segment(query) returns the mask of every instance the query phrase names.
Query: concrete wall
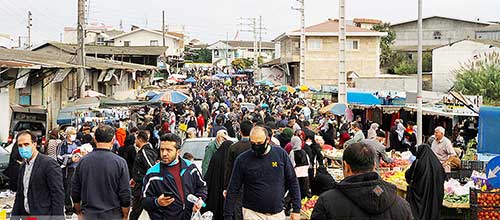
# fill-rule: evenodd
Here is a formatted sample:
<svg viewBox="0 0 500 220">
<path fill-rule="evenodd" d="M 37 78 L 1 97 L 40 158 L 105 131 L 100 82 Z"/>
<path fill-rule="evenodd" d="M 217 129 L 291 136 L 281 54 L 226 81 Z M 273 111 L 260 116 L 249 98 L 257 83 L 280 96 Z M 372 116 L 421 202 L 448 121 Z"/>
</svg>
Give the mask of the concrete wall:
<svg viewBox="0 0 500 220">
<path fill-rule="evenodd" d="M 299 62 L 300 60 L 300 48 L 299 44 L 300 40 L 299 38 L 291 38 L 287 37 L 280 41 L 280 63 Z"/>
<path fill-rule="evenodd" d="M 158 46 L 162 46 L 163 39 L 161 35 L 153 33 L 146 31 L 139 31 L 132 34 L 126 35 L 122 37 L 114 39 L 114 46 L 124 46 L 124 41 L 130 41 L 130 46 L 151 46 L 151 40 L 155 40 L 158 41 Z M 174 55 L 180 55 L 183 51 L 183 46 L 180 41 L 172 38 L 166 37 L 165 45 L 168 47 L 167 52 L 167 56 Z"/>
<path fill-rule="evenodd" d="M 472 39 L 475 37 L 475 30 L 488 25 L 467 22 L 449 19 L 437 18 L 423 19 L 423 45 L 444 45 L 456 41 L 469 38 Z M 417 21 L 399 25 L 395 25 L 391 27 L 396 33 L 396 38 L 394 46 L 408 46 L 417 45 Z M 434 34 L 435 30 L 441 32 L 441 39 L 434 39 Z"/>
<path fill-rule="evenodd" d="M 498 41 L 500 40 L 500 30 L 496 31 L 486 31 L 476 32 L 476 38 L 479 39 L 495 40 Z"/>
<path fill-rule="evenodd" d="M 395 76 L 397 77 L 365 77 L 354 79 L 355 88 L 370 91 L 376 91 L 385 90 L 392 91 L 396 91 L 417 92 L 417 76 L 416 76 L 401 77 Z"/>
<path fill-rule="evenodd" d="M 306 76 L 306 85 L 312 86 L 319 89 L 323 85 L 328 85 L 337 84 L 338 79 L 339 63 L 338 48 L 339 46 L 337 37 L 309 37 L 305 40 L 316 39 L 321 40 L 321 49 L 317 50 L 312 50 L 306 47 L 306 62 L 305 66 Z M 346 50 L 346 73 L 355 72 L 361 77 L 366 76 L 374 76 L 380 74 L 379 60 L 380 58 L 380 37 L 348 37 L 347 40 L 359 40 L 359 50 Z"/>
<path fill-rule="evenodd" d="M 444 92 L 448 91 L 454 84 L 456 75 L 453 71 L 460 68 L 462 64 L 468 63 L 469 61 L 473 60 L 475 55 L 483 55 L 487 53 L 495 52 L 500 53 L 500 49 L 495 47 L 491 48 L 489 44 L 484 44 L 471 41 L 462 41 L 454 44 L 450 46 L 446 46 L 433 50 L 433 74 L 432 85 L 433 91 Z"/>
</svg>

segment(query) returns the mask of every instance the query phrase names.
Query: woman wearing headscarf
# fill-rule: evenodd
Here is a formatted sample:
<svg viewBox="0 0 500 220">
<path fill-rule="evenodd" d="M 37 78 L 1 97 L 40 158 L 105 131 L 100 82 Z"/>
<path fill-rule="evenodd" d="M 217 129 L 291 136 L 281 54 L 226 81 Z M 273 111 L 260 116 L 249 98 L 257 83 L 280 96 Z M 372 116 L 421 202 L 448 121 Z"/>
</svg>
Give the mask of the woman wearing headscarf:
<svg viewBox="0 0 500 220">
<path fill-rule="evenodd" d="M 223 197 L 224 185 L 224 180 L 225 166 L 226 160 L 225 155 L 229 148 L 233 142 L 228 140 L 224 141 L 211 158 L 205 177 L 207 184 L 207 188 L 208 196 L 206 200 L 206 207 L 202 211 L 202 212 L 210 211 L 214 214 L 212 219 L 224 219 L 223 215 L 224 203 L 225 198 Z"/>
<path fill-rule="evenodd" d="M 414 217 L 418 220 L 439 219 L 440 212 L 440 208 L 442 204 L 444 193 L 444 170 L 440 162 L 428 144 L 419 145 L 416 150 L 414 146 L 410 148 L 411 152 L 416 156 L 416 159 L 408 170 L 405 175 L 408 186 L 407 200 L 409 203 Z"/>
<path fill-rule="evenodd" d="M 368 129 L 367 136 L 368 139 L 375 139 L 377 136 L 377 132 L 379 128 L 379 124 L 375 123 L 372 123 L 370 127 L 370 129 Z"/>
</svg>

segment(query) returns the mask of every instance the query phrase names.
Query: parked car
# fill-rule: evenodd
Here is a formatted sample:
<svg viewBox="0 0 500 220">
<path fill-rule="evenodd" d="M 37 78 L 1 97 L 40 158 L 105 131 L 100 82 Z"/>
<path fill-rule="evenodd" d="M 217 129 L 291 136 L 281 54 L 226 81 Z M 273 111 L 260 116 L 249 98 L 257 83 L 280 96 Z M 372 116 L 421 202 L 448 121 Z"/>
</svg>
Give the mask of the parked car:
<svg viewBox="0 0 500 220">
<path fill-rule="evenodd" d="M 4 170 L 8 167 L 10 154 L 7 150 L 2 147 L 0 147 L 0 187 L 4 186 L 8 181 L 8 177 L 3 174 Z"/>
<path fill-rule="evenodd" d="M 194 163 L 201 172 L 202 164 L 202 162 L 204 158 L 205 154 L 205 150 L 209 143 L 215 139 L 216 138 L 208 138 L 204 137 L 202 138 L 197 138 L 189 139 L 185 140 L 181 148 L 181 156 L 183 156 L 185 152 L 191 153 L 194 157 Z M 238 141 L 237 139 L 233 138 L 229 139 L 234 142 Z"/>
<path fill-rule="evenodd" d="M 10 130 L 7 144 L 11 144 L 16 136 L 18 132 L 25 130 L 29 130 L 35 134 L 38 139 L 37 141 L 38 145 L 42 146 L 46 144 L 47 124 L 47 110 L 43 108 L 35 107 L 27 107 L 15 105 L 11 105 L 12 113 L 10 126 Z"/>
<path fill-rule="evenodd" d="M 215 138 L 194 138 L 192 139 L 188 139 L 183 142 L 181 149 L 181 156 L 183 156 L 185 152 L 190 153 L 194 156 L 194 163 L 200 171 L 202 167 L 202 162 L 204 158 L 205 152 L 205 150 L 208 145 Z"/>
</svg>

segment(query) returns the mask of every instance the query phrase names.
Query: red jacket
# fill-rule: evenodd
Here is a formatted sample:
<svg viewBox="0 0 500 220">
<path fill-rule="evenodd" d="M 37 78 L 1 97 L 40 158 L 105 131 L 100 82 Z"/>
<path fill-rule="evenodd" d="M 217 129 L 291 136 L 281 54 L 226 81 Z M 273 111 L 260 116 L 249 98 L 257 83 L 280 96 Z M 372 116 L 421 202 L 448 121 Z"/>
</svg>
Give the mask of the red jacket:
<svg viewBox="0 0 500 220">
<path fill-rule="evenodd" d="M 202 115 L 200 115 L 199 117 L 198 115 L 197 122 L 199 128 L 200 126 L 200 128 L 205 126 L 205 121 Z"/>
</svg>

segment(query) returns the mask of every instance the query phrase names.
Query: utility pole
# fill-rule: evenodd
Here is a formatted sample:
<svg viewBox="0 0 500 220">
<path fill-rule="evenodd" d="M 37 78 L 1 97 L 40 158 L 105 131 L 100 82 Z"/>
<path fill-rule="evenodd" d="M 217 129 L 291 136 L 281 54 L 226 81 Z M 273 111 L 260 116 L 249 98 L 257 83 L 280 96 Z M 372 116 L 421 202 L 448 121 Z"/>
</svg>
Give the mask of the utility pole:
<svg viewBox="0 0 500 220">
<path fill-rule="evenodd" d="M 296 0 L 301 4 L 300 8 L 296 8 L 292 7 L 293 10 L 298 10 L 301 14 L 300 22 L 301 26 L 300 45 L 300 55 L 299 76 L 299 85 L 305 85 L 305 47 L 306 43 L 305 28 L 305 0 Z"/>
<path fill-rule="evenodd" d="M 28 35 L 27 40 L 28 38 L 27 43 L 27 49 L 30 50 L 32 45 L 31 42 L 31 35 L 32 19 L 32 15 L 31 11 L 28 11 L 28 23 L 27 27 Z"/>
<path fill-rule="evenodd" d="M 228 37 L 228 32 L 226 32 L 226 37 L 225 52 L 225 62 L 226 66 L 229 66 L 228 58 L 229 52 L 228 46 L 229 42 Z"/>
<path fill-rule="evenodd" d="M 121 18 L 120 21 L 119 27 L 122 32 L 123 30 L 123 21 Z"/>
<path fill-rule="evenodd" d="M 339 0 L 339 65 L 338 88 L 338 103 L 347 104 L 347 83 L 346 70 L 345 72 L 346 66 L 346 34 L 345 11 L 345 0 Z"/>
<path fill-rule="evenodd" d="M 166 11 L 162 10 L 162 38 L 163 42 L 162 46 L 165 47 L 165 12 Z"/>
<path fill-rule="evenodd" d="M 259 59 L 261 57 L 262 43 L 262 17 L 260 14 L 259 19 L 259 40 L 258 51 L 258 55 Z"/>
<path fill-rule="evenodd" d="M 244 25 L 248 27 L 248 29 L 242 29 L 239 31 L 246 32 L 252 32 L 254 37 L 253 48 L 253 53 L 254 57 L 253 68 L 256 69 L 258 68 L 258 59 L 257 54 L 258 56 L 257 49 L 258 49 L 257 42 L 257 19 L 255 18 L 240 18 L 240 20 L 242 20 L 240 24 L 242 26 Z M 243 20 L 250 22 L 251 23 L 243 23 Z"/>
<path fill-rule="evenodd" d="M 77 63 L 80 67 L 78 69 L 77 81 L 75 96 L 79 94 L 79 98 L 83 98 L 85 90 L 86 85 L 85 84 L 85 42 L 84 43 L 85 35 L 85 0 L 78 0 L 78 8 L 77 31 L 77 38 L 78 48 L 76 52 L 77 59 Z"/>
<path fill-rule="evenodd" d="M 417 143 L 419 146 L 422 142 L 423 121 L 422 120 L 422 41 L 423 37 L 422 26 L 422 0 L 418 0 L 418 49 L 417 58 L 418 62 L 417 67 L 418 76 L 417 87 L 417 138 Z"/>
</svg>

